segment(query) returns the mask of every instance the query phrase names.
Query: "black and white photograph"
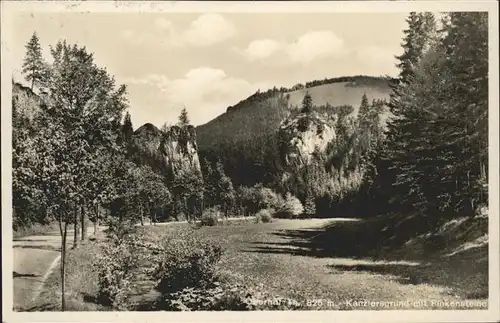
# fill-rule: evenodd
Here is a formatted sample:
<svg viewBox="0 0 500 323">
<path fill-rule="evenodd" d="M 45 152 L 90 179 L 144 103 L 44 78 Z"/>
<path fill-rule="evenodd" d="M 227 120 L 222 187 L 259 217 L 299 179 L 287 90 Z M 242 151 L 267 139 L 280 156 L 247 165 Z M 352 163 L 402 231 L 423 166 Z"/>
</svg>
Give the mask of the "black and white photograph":
<svg viewBox="0 0 500 323">
<path fill-rule="evenodd" d="M 420 1 L 276 2 L 177 2 L 9 1 L 2 3 L 2 287 L 5 322 L 46 321 L 190 321 L 213 320 L 221 322 L 227 314 L 235 321 L 330 321 L 351 316 L 366 321 L 494 321 L 500 319 L 498 305 L 498 4 L 493 1 L 424 2 Z"/>
</svg>

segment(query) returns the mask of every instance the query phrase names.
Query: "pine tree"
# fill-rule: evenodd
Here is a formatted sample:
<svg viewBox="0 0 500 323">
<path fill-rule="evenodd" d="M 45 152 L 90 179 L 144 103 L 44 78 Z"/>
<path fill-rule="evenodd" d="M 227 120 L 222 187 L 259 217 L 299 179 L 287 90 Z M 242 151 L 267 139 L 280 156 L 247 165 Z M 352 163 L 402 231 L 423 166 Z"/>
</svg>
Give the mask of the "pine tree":
<svg viewBox="0 0 500 323">
<path fill-rule="evenodd" d="M 380 174 L 388 178 L 387 184 L 392 182 L 394 190 L 389 187 L 382 190 L 392 193 L 391 197 L 398 204 L 403 207 L 409 206 L 416 203 L 411 197 L 420 196 L 417 191 L 418 185 L 408 177 L 416 157 L 414 155 L 416 147 L 412 144 L 422 131 L 420 107 L 414 105 L 408 92 L 408 87 L 414 77 L 415 69 L 423 55 L 434 42 L 435 24 L 432 14 L 411 12 L 407 20 L 408 28 L 404 31 L 405 35 L 402 46 L 404 50 L 403 54 L 396 57 L 399 61 L 397 65 L 400 70 L 399 77 L 391 85 L 392 91 L 388 106 L 393 115 L 392 119 L 388 124 L 387 138 L 388 142 L 382 159 L 390 160 L 390 170 L 385 170 Z"/>
<path fill-rule="evenodd" d="M 302 107 L 301 112 L 304 113 L 308 113 L 312 112 L 313 105 L 312 100 L 312 98 L 308 91 L 306 93 L 302 101 Z"/>
<path fill-rule="evenodd" d="M 418 62 L 432 41 L 433 36 L 435 36 L 436 29 L 435 20 L 433 14 L 428 12 L 422 13 L 411 12 L 409 16 L 406 20 L 408 27 L 404 32 L 405 35 L 402 46 L 404 50 L 403 54 L 396 56 L 399 62 L 396 66 L 400 69 L 399 78 L 399 82 L 407 83 L 411 75 L 414 67 Z"/>
<path fill-rule="evenodd" d="M 186 109 L 187 108 L 183 108 L 179 117 L 179 125 L 182 126 L 186 126 L 190 124 L 190 121 L 188 117 L 188 113 Z"/>
<path fill-rule="evenodd" d="M 479 13 L 451 13 L 445 28 L 444 37 L 430 48 L 413 68 L 412 74 L 407 83 L 399 88 L 399 102 L 404 109 L 394 124 L 398 126 L 397 131 L 391 133 L 390 149 L 392 166 L 396 173 L 395 185 L 398 190 L 407 192 L 404 197 L 411 204 L 424 214 L 440 216 L 446 211 L 451 215 L 461 212 L 472 214 L 478 203 L 484 203 L 486 198 L 481 179 L 485 171 L 487 144 L 487 130 L 486 125 L 488 104 L 487 21 L 486 15 Z"/>
<path fill-rule="evenodd" d="M 31 90 L 33 90 L 34 86 L 42 83 L 43 79 L 46 75 L 46 65 L 43 59 L 41 47 L 38 36 L 35 31 L 32 36 L 26 45 L 26 52 L 22 68 L 22 72 L 25 76 L 26 80 L 31 83 Z"/>
<path fill-rule="evenodd" d="M 133 135 L 133 127 L 130 113 L 127 111 L 125 115 L 122 127 L 122 132 L 123 142 L 126 144 L 130 143 L 131 140 Z"/>
<path fill-rule="evenodd" d="M 358 117 L 359 123 L 362 129 L 368 129 L 370 125 L 370 108 L 366 94 L 365 92 L 362 97 L 362 98 L 358 114 Z"/>
<path fill-rule="evenodd" d="M 453 152 L 455 172 L 455 184 L 459 204 L 472 210 L 476 208 L 478 203 L 485 203 L 486 195 L 485 185 L 487 176 L 488 150 L 488 21 L 487 14 L 476 12 L 449 13 L 449 22 L 445 28 L 447 32 L 443 40 L 446 55 L 450 57 L 445 63 L 446 68 L 449 79 L 449 92 L 447 99 L 448 114 L 447 119 L 456 121 L 454 128 L 448 130 L 452 145 L 448 148 Z"/>
</svg>

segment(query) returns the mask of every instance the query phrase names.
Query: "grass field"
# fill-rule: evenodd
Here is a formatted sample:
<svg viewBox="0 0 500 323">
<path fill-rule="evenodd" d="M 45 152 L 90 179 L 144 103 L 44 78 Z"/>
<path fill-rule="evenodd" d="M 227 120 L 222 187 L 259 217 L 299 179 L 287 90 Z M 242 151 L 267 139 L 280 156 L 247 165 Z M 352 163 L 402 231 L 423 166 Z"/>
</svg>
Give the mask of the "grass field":
<svg viewBox="0 0 500 323">
<path fill-rule="evenodd" d="M 405 259 L 404 254 L 390 258 L 386 254 L 378 259 L 374 253 L 364 255 L 360 253 L 351 256 L 345 253 L 339 254 L 335 250 L 357 250 L 348 245 L 355 242 L 360 233 L 355 229 L 366 230 L 365 220 L 357 221 L 337 219 L 310 219 L 306 220 L 276 220 L 271 223 L 254 223 L 250 221 L 240 221 L 224 225 L 200 228 L 193 234 L 215 237 L 223 246 L 224 254 L 218 266 L 220 270 L 230 275 L 231 279 L 261 291 L 262 301 L 269 301 L 279 297 L 296 301 L 303 310 L 333 309 L 358 310 L 387 308 L 389 302 L 400 302 L 390 308 L 446 309 L 471 308 L 471 303 L 449 303 L 459 301 L 486 301 L 488 292 L 487 251 L 484 247 L 444 258 L 438 256 Z M 96 275 L 91 268 L 92 261 L 98 251 L 96 242 L 89 241 L 70 253 L 68 264 L 68 310 L 106 310 L 93 300 L 97 292 Z M 57 272 L 50 277 L 46 288 L 34 310 L 48 310 L 56 308 L 61 300 L 58 285 L 59 276 Z M 169 226 L 139 227 L 145 241 L 153 242 L 189 224 L 178 224 Z M 141 281 L 133 296 L 134 304 L 149 301 L 156 296 L 152 282 Z M 333 227 L 355 234 L 354 239 L 347 239 L 341 234 L 335 239 Z M 337 248 L 327 248 L 316 241 L 326 241 L 330 244 L 338 244 Z M 327 240 L 318 240 L 323 234 L 331 237 Z M 483 308 L 481 303 L 474 303 L 475 308 Z"/>
</svg>

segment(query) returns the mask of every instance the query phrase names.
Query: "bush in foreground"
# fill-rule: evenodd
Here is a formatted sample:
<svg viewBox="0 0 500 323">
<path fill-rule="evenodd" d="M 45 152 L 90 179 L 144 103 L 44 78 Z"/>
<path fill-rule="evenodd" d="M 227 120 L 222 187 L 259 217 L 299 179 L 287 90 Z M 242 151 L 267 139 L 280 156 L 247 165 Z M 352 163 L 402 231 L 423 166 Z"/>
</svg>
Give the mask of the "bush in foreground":
<svg viewBox="0 0 500 323">
<path fill-rule="evenodd" d="M 156 309 L 174 311 L 209 310 L 250 310 L 254 308 L 247 288 L 230 282 L 225 275 L 218 270 L 216 265 L 220 260 L 223 252 L 219 243 L 209 238 L 199 236 L 198 231 L 190 229 L 179 231 L 176 235 L 165 238 L 161 243 L 162 251 L 157 257 L 151 273 L 153 278 L 157 281 L 156 289 L 162 293 L 162 297 L 155 304 Z"/>
<path fill-rule="evenodd" d="M 163 251 L 158 255 L 152 270 L 152 277 L 157 281 L 157 289 L 164 294 L 174 293 L 188 287 L 201 288 L 208 288 L 216 279 L 216 265 L 222 257 L 222 250 L 220 244 L 212 240 L 200 237 L 192 230 L 179 231 L 175 236 L 169 236 L 162 241 L 162 247 Z"/>
<path fill-rule="evenodd" d="M 94 265 L 98 273 L 98 287 L 99 289 L 97 297 L 102 305 L 109 306 L 117 310 L 126 310 L 128 297 L 131 290 L 131 281 L 140 262 L 140 253 L 137 247 L 137 243 L 138 239 L 136 235 L 131 233 L 127 229 L 120 225 L 113 225 L 108 233 L 108 241 L 102 244 L 97 260 Z"/>
<path fill-rule="evenodd" d="M 185 288 L 177 292 L 165 295 L 159 307 L 164 310 L 177 311 L 208 310 L 254 310 L 255 308 L 251 295 L 245 287 L 239 285 L 219 282 L 214 282 L 210 288 L 203 289 L 190 287 Z"/>
</svg>

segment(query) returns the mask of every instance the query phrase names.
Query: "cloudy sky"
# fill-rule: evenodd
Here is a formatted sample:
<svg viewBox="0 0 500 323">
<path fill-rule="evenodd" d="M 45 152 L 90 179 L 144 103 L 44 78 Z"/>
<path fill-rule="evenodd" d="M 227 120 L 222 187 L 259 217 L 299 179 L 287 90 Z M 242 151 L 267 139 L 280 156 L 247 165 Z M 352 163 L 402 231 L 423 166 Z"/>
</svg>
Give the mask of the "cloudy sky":
<svg viewBox="0 0 500 323">
<path fill-rule="evenodd" d="M 13 28 L 12 49 L 15 81 L 22 81 L 19 72 L 25 50 L 24 46 L 35 30 L 38 34 L 46 56 L 48 57 L 48 47 L 61 39 L 82 45 L 95 54 L 96 62 L 116 77 L 117 82 L 127 84 L 134 129 L 148 121 L 160 127 L 165 122 L 175 123 L 182 107 L 187 107 L 193 125 L 206 123 L 258 89 L 265 90 L 273 86 L 291 86 L 297 83 L 330 77 L 361 74 L 377 76 L 382 75 L 396 75 L 394 55 L 401 53 L 400 45 L 407 13 L 226 13 L 222 14 L 208 13 L 194 14 L 186 13 L 27 13 L 16 15 Z"/>
</svg>

